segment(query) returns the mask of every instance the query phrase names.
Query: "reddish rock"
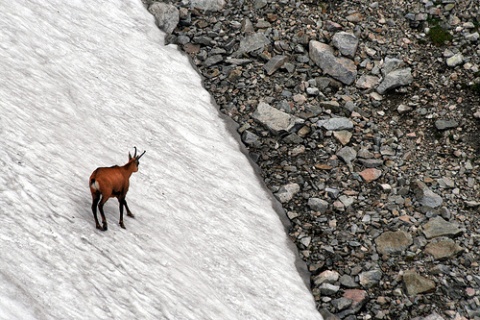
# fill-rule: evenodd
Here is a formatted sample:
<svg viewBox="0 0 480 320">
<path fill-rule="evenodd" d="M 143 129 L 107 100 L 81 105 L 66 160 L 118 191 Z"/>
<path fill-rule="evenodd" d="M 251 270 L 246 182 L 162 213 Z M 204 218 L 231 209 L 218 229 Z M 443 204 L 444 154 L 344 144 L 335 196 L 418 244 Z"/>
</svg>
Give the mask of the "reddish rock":
<svg viewBox="0 0 480 320">
<path fill-rule="evenodd" d="M 350 141 L 352 137 L 352 133 L 348 131 L 344 130 L 340 130 L 342 131 L 337 131 L 333 132 L 333 134 L 334 138 L 340 142 L 343 146 L 347 145 Z"/>
<path fill-rule="evenodd" d="M 475 293 L 475 289 L 468 287 L 470 288 L 466 288 L 465 291 L 468 297 L 472 297 L 475 296 L 476 292 Z"/>
<path fill-rule="evenodd" d="M 381 177 L 382 173 L 382 171 L 378 169 L 374 168 L 368 168 L 359 173 L 365 182 L 369 183 L 376 180 Z"/>
<path fill-rule="evenodd" d="M 315 167 L 316 168 L 320 170 L 331 170 L 333 167 L 330 165 L 322 163 L 319 163 L 314 165 Z"/>
<path fill-rule="evenodd" d="M 357 289 L 348 289 L 344 291 L 343 297 L 352 301 L 351 309 L 358 310 L 366 303 L 368 299 L 368 295 L 366 291 L 365 290 Z"/>
</svg>

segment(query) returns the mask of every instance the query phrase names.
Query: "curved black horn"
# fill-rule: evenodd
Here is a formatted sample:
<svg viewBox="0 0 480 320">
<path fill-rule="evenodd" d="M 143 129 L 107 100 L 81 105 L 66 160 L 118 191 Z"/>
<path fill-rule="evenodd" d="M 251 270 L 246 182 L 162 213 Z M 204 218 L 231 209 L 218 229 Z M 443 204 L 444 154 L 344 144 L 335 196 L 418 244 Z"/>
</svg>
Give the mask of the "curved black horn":
<svg viewBox="0 0 480 320">
<path fill-rule="evenodd" d="M 137 150 L 136 146 L 134 146 L 135 152 L 133 157 L 135 158 L 137 154 Z"/>
<path fill-rule="evenodd" d="M 146 149 L 140 156 L 136 157 L 137 159 L 137 160 L 141 158 L 146 152 Z"/>
</svg>

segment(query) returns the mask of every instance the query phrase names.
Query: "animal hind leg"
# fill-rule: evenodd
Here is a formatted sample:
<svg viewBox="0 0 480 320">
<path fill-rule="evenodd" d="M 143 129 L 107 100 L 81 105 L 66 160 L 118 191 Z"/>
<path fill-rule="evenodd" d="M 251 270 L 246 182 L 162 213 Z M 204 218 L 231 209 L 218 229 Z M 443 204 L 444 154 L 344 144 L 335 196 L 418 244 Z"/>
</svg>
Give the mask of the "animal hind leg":
<svg viewBox="0 0 480 320">
<path fill-rule="evenodd" d="M 103 207 L 106 201 L 104 197 L 103 196 L 101 202 L 100 200 L 99 208 L 102 219 L 103 229 L 103 231 L 106 231 L 108 228 L 106 218 L 104 212 Z M 108 198 L 107 199 L 108 201 Z"/>
<path fill-rule="evenodd" d="M 99 202 L 100 198 L 101 197 L 97 194 L 93 195 L 92 205 L 91 207 L 95 221 L 96 227 L 97 229 L 101 229 L 101 227 L 98 220 L 97 213 L 97 206 Z"/>
</svg>

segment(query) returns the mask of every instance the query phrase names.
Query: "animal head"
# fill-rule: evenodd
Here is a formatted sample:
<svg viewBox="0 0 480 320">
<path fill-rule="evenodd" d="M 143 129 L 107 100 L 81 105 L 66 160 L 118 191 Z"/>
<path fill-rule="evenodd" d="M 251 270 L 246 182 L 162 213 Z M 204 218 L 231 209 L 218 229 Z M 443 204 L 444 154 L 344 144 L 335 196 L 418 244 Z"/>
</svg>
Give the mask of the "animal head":
<svg viewBox="0 0 480 320">
<path fill-rule="evenodd" d="M 138 171 L 138 167 L 140 163 L 139 164 L 139 159 L 144 155 L 146 151 L 144 151 L 141 155 L 137 156 L 137 148 L 135 147 L 134 146 L 135 152 L 132 158 L 132 156 L 130 152 L 129 153 L 129 159 L 128 164 L 132 164 L 133 166 L 133 172 L 137 172 Z"/>
</svg>

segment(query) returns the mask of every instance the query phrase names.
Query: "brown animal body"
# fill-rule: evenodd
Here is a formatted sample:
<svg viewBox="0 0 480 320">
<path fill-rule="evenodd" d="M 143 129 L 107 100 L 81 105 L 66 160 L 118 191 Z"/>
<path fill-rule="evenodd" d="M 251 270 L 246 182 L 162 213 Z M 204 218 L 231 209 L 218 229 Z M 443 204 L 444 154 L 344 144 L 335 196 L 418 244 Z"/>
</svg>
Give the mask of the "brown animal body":
<svg viewBox="0 0 480 320">
<path fill-rule="evenodd" d="M 91 175 L 89 181 L 90 190 L 92 195 L 92 206 L 91 206 L 97 229 L 108 230 L 107 223 L 103 209 L 104 205 L 109 198 L 115 197 L 119 200 L 120 219 L 119 223 L 121 227 L 125 229 L 125 226 L 123 220 L 123 207 L 127 208 L 127 216 L 134 217 L 129 208 L 125 199 L 129 188 L 129 179 L 132 173 L 138 171 L 139 160 L 146 152 L 145 150 L 141 155 L 137 156 L 137 150 L 135 146 L 135 153 L 133 158 L 129 152 L 129 160 L 124 166 L 101 167 L 96 169 Z M 102 218 L 102 226 L 100 226 L 97 216 L 97 205 Z"/>
</svg>

